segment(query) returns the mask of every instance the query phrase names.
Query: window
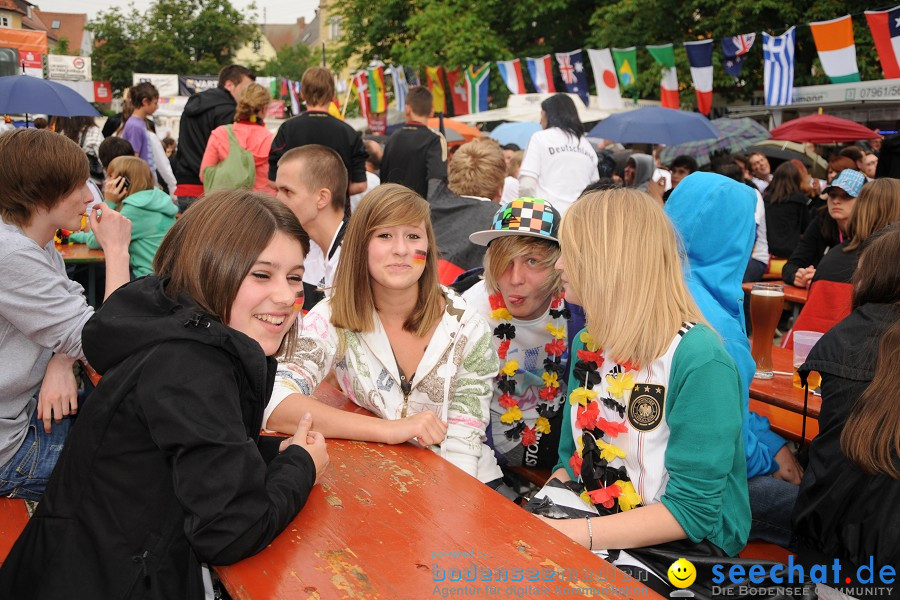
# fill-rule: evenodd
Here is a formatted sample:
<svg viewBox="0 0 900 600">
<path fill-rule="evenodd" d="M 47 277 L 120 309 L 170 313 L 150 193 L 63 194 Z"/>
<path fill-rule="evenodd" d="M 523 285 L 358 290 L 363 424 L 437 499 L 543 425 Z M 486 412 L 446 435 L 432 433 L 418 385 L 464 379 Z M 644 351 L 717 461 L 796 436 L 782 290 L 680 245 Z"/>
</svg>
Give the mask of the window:
<svg viewBox="0 0 900 600">
<path fill-rule="evenodd" d="M 51 28 L 54 29 L 59 29 L 60 27 L 60 21 L 58 20 L 53 20 L 51 24 Z"/>
<path fill-rule="evenodd" d="M 334 17 L 329 20 L 330 28 L 330 39 L 335 40 L 339 39 L 341 36 L 341 21 L 339 17 Z"/>
<path fill-rule="evenodd" d="M 9 28 L 10 28 L 10 20 L 8 16 L 0 16 L 0 27 Z"/>
</svg>

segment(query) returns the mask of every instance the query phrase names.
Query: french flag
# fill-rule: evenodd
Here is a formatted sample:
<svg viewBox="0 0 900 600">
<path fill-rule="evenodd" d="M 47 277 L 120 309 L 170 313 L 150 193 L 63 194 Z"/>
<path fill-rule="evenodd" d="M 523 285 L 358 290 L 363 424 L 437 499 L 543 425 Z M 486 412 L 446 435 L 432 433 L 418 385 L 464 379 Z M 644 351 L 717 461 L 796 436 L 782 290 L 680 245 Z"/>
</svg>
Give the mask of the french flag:
<svg viewBox="0 0 900 600">
<path fill-rule="evenodd" d="M 691 68 L 691 72 L 698 102 L 698 112 L 707 116 L 711 113 L 713 82 L 713 68 L 712 64 L 713 40 L 710 39 L 692 42 L 683 42 Z"/>
<path fill-rule="evenodd" d="M 551 56 L 548 54 L 539 58 L 526 58 L 528 69 L 533 82 L 537 91 L 541 93 L 556 93 L 553 78 Z"/>
<path fill-rule="evenodd" d="M 497 65 L 501 76 L 504 82 L 512 94 L 522 94 L 526 93 L 523 75 L 521 67 L 521 63 L 519 59 L 507 61 L 497 61 Z"/>
<path fill-rule="evenodd" d="M 879 11 L 864 11 L 882 67 L 885 79 L 900 78 L 900 5 L 889 10 Z"/>
</svg>

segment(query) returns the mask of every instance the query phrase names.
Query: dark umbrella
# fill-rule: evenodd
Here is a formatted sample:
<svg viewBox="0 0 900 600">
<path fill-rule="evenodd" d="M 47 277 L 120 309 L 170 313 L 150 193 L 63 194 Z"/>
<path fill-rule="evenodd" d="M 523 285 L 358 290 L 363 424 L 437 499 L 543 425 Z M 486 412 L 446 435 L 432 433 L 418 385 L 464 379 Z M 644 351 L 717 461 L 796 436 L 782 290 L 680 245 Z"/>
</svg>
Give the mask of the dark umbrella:
<svg viewBox="0 0 900 600">
<path fill-rule="evenodd" d="M 39 113 L 58 116 L 99 116 L 99 112 L 76 91 L 61 84 L 51 81 L 26 75 L 0 76 L 0 114 L 25 114 L 28 123 L 28 113 Z"/>
<path fill-rule="evenodd" d="M 820 144 L 825 144 L 873 139 L 880 137 L 878 133 L 866 127 L 852 121 L 824 114 L 814 114 L 789 121 L 771 130 L 771 139 L 776 140 L 782 140 Z"/>
<path fill-rule="evenodd" d="M 689 142 L 675 146 L 667 146 L 660 154 L 660 159 L 664 164 L 668 164 L 676 157 L 680 155 L 689 155 L 698 161 L 699 167 L 710 163 L 710 155 L 718 151 L 726 151 L 731 153 L 740 152 L 752 145 L 769 138 L 769 133 L 763 126 L 749 118 L 720 118 L 712 121 L 721 134 L 718 138 Z"/>
<path fill-rule="evenodd" d="M 661 107 L 645 107 L 611 115 L 596 125 L 589 133 L 589 137 L 598 137 L 622 143 L 641 143 L 675 145 L 691 141 L 718 138 L 720 133 L 709 120 L 698 113 L 694 113 Z"/>
</svg>

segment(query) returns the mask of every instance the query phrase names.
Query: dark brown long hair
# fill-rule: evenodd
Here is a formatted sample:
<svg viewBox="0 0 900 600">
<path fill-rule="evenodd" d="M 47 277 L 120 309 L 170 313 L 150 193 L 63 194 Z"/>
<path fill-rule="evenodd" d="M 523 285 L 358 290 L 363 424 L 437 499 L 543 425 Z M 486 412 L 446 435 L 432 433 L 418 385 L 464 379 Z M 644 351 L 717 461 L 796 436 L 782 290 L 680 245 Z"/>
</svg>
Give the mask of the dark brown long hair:
<svg viewBox="0 0 900 600">
<path fill-rule="evenodd" d="M 764 195 L 767 202 L 774 203 L 783 202 L 795 194 L 802 193 L 802 180 L 800 171 L 796 166 L 789 161 L 783 163 L 774 171 L 772 181 L 766 189 Z"/>
<path fill-rule="evenodd" d="M 856 402 L 841 434 L 841 447 L 846 456 L 864 472 L 871 475 L 886 475 L 894 479 L 900 479 L 900 405 L 897 401 L 896 375 L 900 370 L 900 319 L 896 319 L 881 338 L 874 379 Z M 900 222 L 877 232 L 866 240 L 854 278 L 854 308 L 867 303 L 896 304 L 900 299 Z"/>
</svg>

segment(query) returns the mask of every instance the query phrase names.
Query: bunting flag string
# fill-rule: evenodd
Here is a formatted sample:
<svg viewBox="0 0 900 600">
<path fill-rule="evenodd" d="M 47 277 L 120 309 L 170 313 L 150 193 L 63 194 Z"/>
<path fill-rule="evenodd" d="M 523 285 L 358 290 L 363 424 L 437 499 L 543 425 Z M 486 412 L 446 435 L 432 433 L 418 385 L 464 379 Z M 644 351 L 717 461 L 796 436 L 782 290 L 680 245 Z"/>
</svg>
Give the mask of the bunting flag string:
<svg viewBox="0 0 900 600">
<path fill-rule="evenodd" d="M 637 97 L 637 46 L 624 48 L 582 49 L 524 58 L 534 89 L 539 93 L 556 93 L 553 59 L 557 62 L 558 76 L 569 93 L 577 94 L 587 107 L 590 100 L 590 84 L 584 62 L 585 50 L 589 59 L 600 108 L 620 108 L 622 92 Z M 479 67 L 451 68 L 440 66 L 425 66 L 425 82 L 432 94 L 435 112 L 463 115 L 488 110 L 490 62 Z M 852 14 L 830 20 L 808 23 L 825 73 L 833 83 L 860 82 L 852 24 Z M 780 106 L 792 103 L 796 31 L 795 26 L 779 35 L 763 33 L 764 90 L 767 105 Z M 353 87 L 360 96 L 364 115 L 386 112 L 388 101 L 385 86 L 385 73 L 391 77 L 397 109 L 403 112 L 410 85 L 419 85 L 418 73 L 414 68 L 399 66 L 372 66 L 353 77 Z M 900 78 L 900 5 L 889 10 L 865 11 L 865 16 L 873 37 L 885 78 Z M 682 42 L 688 58 L 699 112 L 707 116 L 711 113 L 713 92 L 713 52 L 716 40 L 712 38 Z M 660 94 L 662 106 L 679 108 L 679 87 L 674 55 L 674 43 L 643 46 L 661 67 Z M 751 32 L 719 39 L 724 70 L 733 77 L 741 77 L 744 60 L 755 44 L 757 33 Z M 494 61 L 503 83 L 511 94 L 527 94 L 521 58 Z M 282 96 L 289 97 L 299 111 L 299 83 L 282 79 Z M 443 79 L 446 74 L 449 91 Z"/>
</svg>

